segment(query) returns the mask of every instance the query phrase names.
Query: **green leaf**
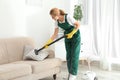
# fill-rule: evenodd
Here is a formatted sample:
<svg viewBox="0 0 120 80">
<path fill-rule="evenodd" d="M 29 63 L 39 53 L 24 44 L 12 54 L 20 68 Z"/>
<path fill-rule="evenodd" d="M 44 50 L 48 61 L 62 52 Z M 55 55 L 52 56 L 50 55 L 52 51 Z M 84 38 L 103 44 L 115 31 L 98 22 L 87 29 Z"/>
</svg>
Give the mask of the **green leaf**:
<svg viewBox="0 0 120 80">
<path fill-rule="evenodd" d="M 74 16 L 73 16 L 76 20 L 80 20 L 80 22 L 83 17 L 83 15 L 81 5 L 75 5 L 74 8 Z"/>
</svg>

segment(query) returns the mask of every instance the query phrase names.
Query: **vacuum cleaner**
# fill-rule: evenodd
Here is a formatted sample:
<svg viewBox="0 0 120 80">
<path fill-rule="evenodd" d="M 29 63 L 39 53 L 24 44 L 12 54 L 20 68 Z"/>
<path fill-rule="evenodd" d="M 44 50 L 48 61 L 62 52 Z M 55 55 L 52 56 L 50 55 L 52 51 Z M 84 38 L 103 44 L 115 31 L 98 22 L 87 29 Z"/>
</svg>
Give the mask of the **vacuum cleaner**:
<svg viewBox="0 0 120 80">
<path fill-rule="evenodd" d="M 62 36 L 49 44 L 46 46 L 49 46 L 62 39 L 68 36 L 66 35 L 64 35 Z M 37 53 L 45 48 L 45 47 L 44 45 L 43 47 L 39 49 L 35 49 L 34 51 L 37 56 L 39 54 Z"/>
<path fill-rule="evenodd" d="M 81 79 L 84 80 L 98 80 L 97 76 L 96 78 L 96 73 L 92 71 L 86 71 L 83 75 Z"/>
</svg>

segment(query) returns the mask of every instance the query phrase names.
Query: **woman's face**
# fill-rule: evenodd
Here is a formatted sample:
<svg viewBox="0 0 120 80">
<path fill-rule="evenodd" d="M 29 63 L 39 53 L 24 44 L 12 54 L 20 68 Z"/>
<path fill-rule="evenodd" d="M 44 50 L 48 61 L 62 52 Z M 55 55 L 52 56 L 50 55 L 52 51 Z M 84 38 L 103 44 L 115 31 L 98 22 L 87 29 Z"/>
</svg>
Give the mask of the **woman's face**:
<svg viewBox="0 0 120 80">
<path fill-rule="evenodd" d="M 59 15 L 54 16 L 56 15 L 51 15 L 52 19 L 55 20 L 55 21 L 59 19 Z"/>
</svg>

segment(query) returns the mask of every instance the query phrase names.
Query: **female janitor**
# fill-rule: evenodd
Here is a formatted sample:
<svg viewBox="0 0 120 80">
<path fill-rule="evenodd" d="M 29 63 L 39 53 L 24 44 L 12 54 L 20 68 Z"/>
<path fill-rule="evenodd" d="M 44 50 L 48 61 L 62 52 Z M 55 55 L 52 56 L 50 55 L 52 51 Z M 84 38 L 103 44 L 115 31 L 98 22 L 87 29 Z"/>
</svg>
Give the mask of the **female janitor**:
<svg viewBox="0 0 120 80">
<path fill-rule="evenodd" d="M 76 78 L 78 71 L 79 58 L 80 50 L 80 44 L 81 40 L 79 28 L 80 26 L 79 22 L 78 22 L 72 17 L 68 14 L 67 14 L 62 10 L 57 8 L 53 8 L 50 10 L 50 14 L 53 20 L 55 20 L 55 28 L 54 33 L 51 37 L 47 42 L 45 45 L 47 47 L 48 47 L 47 45 L 53 41 L 56 37 L 58 35 L 59 27 L 63 29 L 64 31 L 64 33 L 67 37 L 65 39 L 66 57 L 68 70 L 69 74 L 68 76 L 68 80 L 76 80 Z"/>
</svg>

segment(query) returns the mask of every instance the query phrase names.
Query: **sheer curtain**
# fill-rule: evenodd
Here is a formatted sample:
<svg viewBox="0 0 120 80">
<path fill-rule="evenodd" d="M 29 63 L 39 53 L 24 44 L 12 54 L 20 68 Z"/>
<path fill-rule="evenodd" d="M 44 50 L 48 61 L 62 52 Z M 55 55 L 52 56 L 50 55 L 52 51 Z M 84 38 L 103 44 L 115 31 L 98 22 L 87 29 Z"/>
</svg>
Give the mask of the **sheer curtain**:
<svg viewBox="0 0 120 80">
<path fill-rule="evenodd" d="M 88 0 L 89 2 L 88 16 L 89 26 L 91 27 L 92 41 L 92 50 L 94 54 L 100 56 L 101 69 L 102 68 L 106 70 L 111 70 L 111 64 L 114 63 L 119 63 L 120 53 L 120 0 Z"/>
</svg>

